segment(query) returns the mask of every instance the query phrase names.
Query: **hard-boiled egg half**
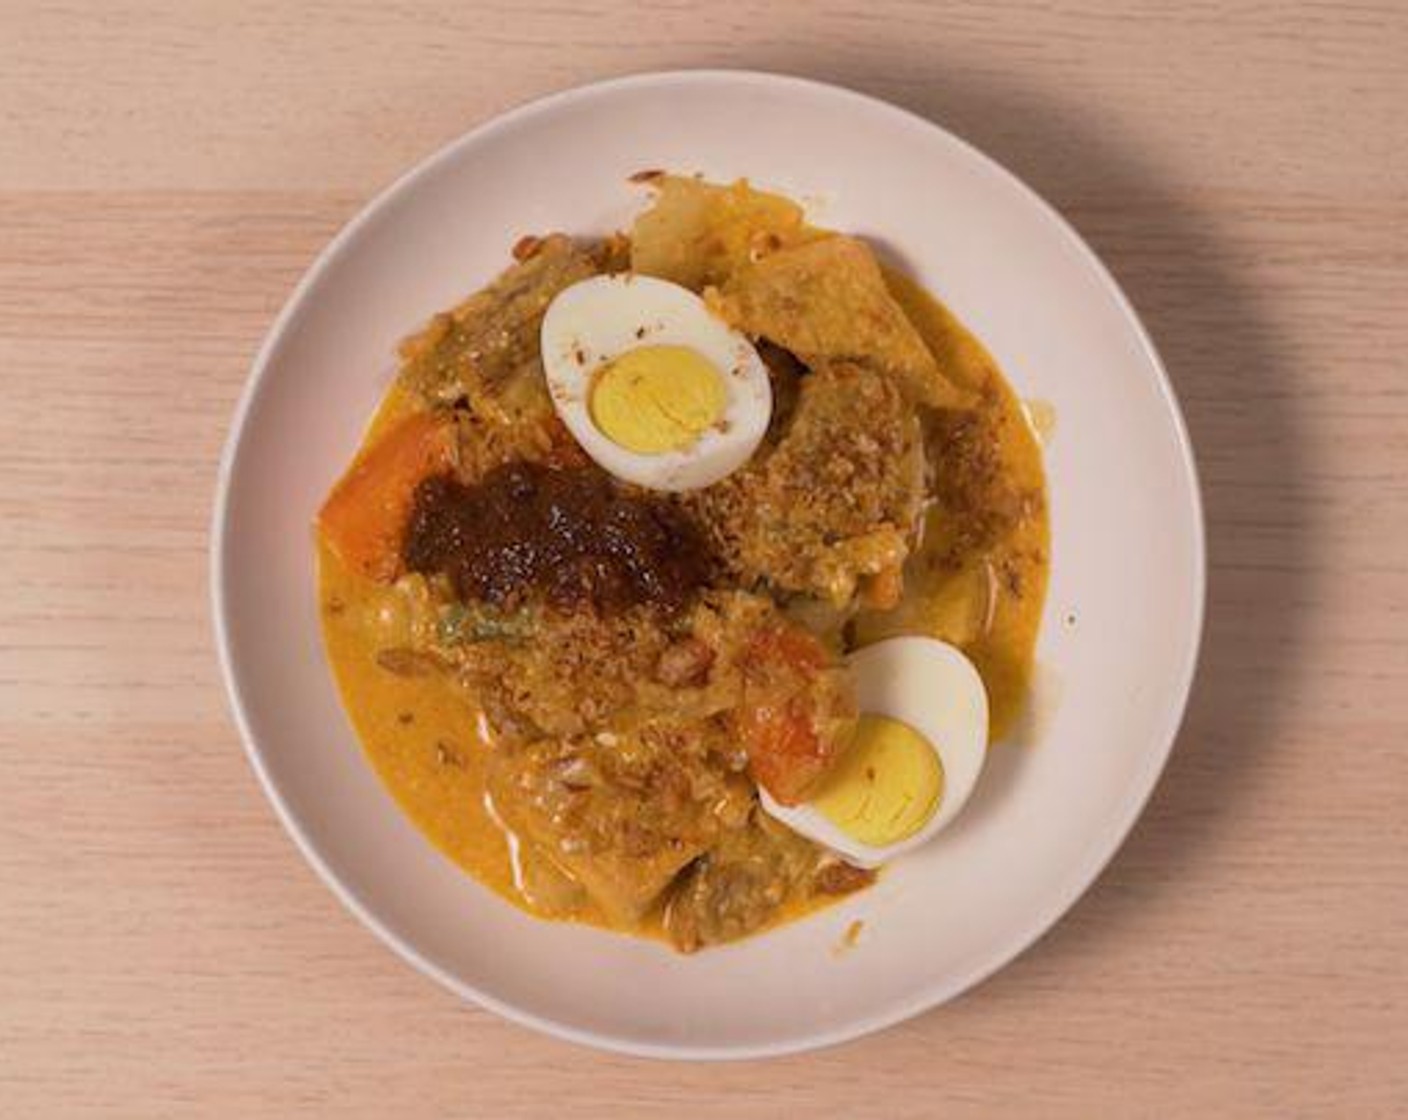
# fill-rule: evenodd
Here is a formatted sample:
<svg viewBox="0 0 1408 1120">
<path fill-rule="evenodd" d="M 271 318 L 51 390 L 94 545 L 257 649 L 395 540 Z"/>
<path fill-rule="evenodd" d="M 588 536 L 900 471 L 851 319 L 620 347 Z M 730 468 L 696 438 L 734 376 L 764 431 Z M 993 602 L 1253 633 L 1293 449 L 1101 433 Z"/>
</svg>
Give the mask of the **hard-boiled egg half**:
<svg viewBox="0 0 1408 1120">
<path fill-rule="evenodd" d="M 771 414 L 772 396 L 767 369 L 752 344 L 713 315 L 699 297 L 682 286 L 644 275 L 618 274 L 593 277 L 566 288 L 549 305 L 541 327 L 541 353 L 547 383 L 556 411 L 579 444 L 601 467 L 622 480 L 657 490 L 678 491 L 704 487 L 726 476 L 748 460 L 765 434 Z"/>
<path fill-rule="evenodd" d="M 793 829 L 862 867 L 875 867 L 926 842 L 958 815 L 976 784 L 985 759 L 988 730 L 988 699 L 982 680 L 971 662 L 952 645 L 929 638 L 901 637 L 878 642 L 851 655 L 848 662 L 855 676 L 861 717 L 854 741 L 808 801 L 793 807 L 779 805 L 764 789 L 759 791 L 764 810 Z"/>
</svg>

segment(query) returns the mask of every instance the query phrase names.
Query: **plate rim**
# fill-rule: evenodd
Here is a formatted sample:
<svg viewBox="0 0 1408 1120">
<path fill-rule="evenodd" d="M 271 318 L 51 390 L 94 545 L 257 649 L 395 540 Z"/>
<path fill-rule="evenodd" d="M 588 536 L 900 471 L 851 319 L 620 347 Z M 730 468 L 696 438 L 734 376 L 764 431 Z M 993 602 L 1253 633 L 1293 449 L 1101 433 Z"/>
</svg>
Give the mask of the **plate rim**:
<svg viewBox="0 0 1408 1120">
<path fill-rule="evenodd" d="M 985 981 L 1041 940 L 1086 893 L 1123 846 L 1158 784 L 1184 721 L 1200 661 L 1206 611 L 1207 561 L 1205 516 L 1196 458 L 1184 416 L 1161 358 L 1145 326 L 1111 271 L 1059 210 L 1004 165 L 940 123 L 910 109 L 843 85 L 788 73 L 742 68 L 680 68 L 637 72 L 563 88 L 520 103 L 473 126 L 412 165 L 367 201 L 318 252 L 286 299 L 256 351 L 234 409 L 218 463 L 209 534 L 210 611 L 220 675 L 244 753 L 280 823 L 302 855 L 340 902 L 396 955 L 461 998 L 523 1026 L 578 1045 L 642 1058 L 699 1061 L 726 1061 L 778 1057 L 836 1046 L 892 1027 L 949 1002 Z M 401 192 L 482 140 L 577 101 L 634 88 L 719 82 L 783 88 L 848 101 L 935 133 L 1003 180 L 1043 214 L 1118 307 L 1156 377 L 1159 396 L 1172 423 L 1192 531 L 1192 630 L 1186 659 L 1168 688 L 1167 724 L 1147 753 L 1129 802 L 1089 848 L 1046 907 L 980 965 L 931 984 L 884 1010 L 834 1028 L 763 1044 L 701 1045 L 649 1042 L 577 1026 L 523 1009 L 453 975 L 387 926 L 333 870 L 303 830 L 265 764 L 246 710 L 239 672 L 231 656 L 228 628 L 225 554 L 230 485 L 247 421 L 266 377 L 272 355 L 312 289 L 371 220 Z"/>
</svg>

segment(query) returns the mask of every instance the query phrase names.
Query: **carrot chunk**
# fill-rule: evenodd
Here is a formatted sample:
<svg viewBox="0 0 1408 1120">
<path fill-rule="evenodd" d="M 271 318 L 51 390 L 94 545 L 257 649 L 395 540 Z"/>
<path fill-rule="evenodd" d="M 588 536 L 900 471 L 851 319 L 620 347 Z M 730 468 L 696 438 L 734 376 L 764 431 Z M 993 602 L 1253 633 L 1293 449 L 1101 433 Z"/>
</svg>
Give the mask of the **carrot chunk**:
<svg viewBox="0 0 1408 1120">
<path fill-rule="evenodd" d="M 344 562 L 372 579 L 387 583 L 401 572 L 400 548 L 416 488 L 422 480 L 450 469 L 454 460 L 453 422 L 434 413 L 416 413 L 406 418 L 358 458 L 333 489 L 318 515 L 317 524 L 326 541 Z"/>
<path fill-rule="evenodd" d="M 799 804 L 844 750 L 856 725 L 856 703 L 849 679 L 823 645 L 800 626 L 784 626 L 761 631 L 749 644 L 745 657 L 745 700 L 734 714 L 734 726 L 748 754 L 750 772 L 756 781 L 784 805 Z"/>
</svg>

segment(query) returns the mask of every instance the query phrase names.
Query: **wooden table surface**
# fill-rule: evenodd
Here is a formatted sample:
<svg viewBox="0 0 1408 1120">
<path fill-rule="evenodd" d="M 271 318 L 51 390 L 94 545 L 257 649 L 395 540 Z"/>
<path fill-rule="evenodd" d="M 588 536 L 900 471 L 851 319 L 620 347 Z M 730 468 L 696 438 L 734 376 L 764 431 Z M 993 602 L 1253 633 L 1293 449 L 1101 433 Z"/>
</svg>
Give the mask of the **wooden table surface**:
<svg viewBox="0 0 1408 1120">
<path fill-rule="evenodd" d="M 1408 1107 L 1408 9 L 1398 3 L 934 4 L 908 2 L 568 4 L 555 0 L 423 5 L 382 3 L 0 4 L 0 1035 L 0 1115 L 22 1117 L 570 1115 L 845 1116 L 1386 1115 Z M 1209 623 L 1200 676 L 1177 751 L 1146 815 L 1100 882 L 1040 944 L 972 994 L 906 1025 L 840 1049 L 773 1062 L 695 1068 L 598 1054 L 532 1034 L 458 1001 L 393 958 L 323 888 L 277 824 L 242 756 L 217 676 L 207 604 L 207 528 L 218 452 L 250 359 L 272 318 L 319 247 L 394 175 L 474 124 L 541 92 L 628 71 L 702 64 L 785 70 L 850 84 L 931 115 L 1003 161 L 1067 213 L 1125 284 L 1162 351 L 1190 422 L 1205 485 L 1211 548 Z"/>
</svg>

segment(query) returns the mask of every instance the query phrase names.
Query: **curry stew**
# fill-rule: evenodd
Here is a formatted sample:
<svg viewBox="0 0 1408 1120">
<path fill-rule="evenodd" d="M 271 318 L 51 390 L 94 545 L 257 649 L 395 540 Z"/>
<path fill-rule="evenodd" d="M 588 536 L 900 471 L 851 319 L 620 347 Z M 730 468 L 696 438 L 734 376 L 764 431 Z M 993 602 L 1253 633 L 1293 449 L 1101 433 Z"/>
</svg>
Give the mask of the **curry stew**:
<svg viewBox="0 0 1408 1120">
<path fill-rule="evenodd" d="M 895 634 L 931 635 L 956 645 L 977 665 L 990 696 L 991 740 L 999 739 L 1023 708 L 1046 584 L 1048 535 L 1041 453 L 1021 405 L 982 346 L 912 280 L 881 268 L 863 241 L 809 227 L 791 201 L 735 185 L 653 176 L 656 201 L 630 232 L 599 241 L 525 237 L 506 273 L 403 343 L 400 371 L 347 474 L 330 495 L 317 524 L 321 612 L 326 649 L 351 721 L 382 781 L 427 838 L 471 875 L 529 913 L 664 938 L 685 951 L 751 934 L 866 886 L 875 874 L 844 862 L 760 810 L 759 784 L 781 800 L 800 799 L 841 751 L 858 713 L 843 659 L 848 651 Z M 547 305 L 567 286 L 597 274 L 631 271 L 675 281 L 703 296 L 712 311 L 757 344 L 772 384 L 773 413 L 764 441 L 742 469 L 705 488 L 669 495 L 619 483 L 585 455 L 555 416 L 540 361 L 539 331 Z"/>
</svg>

